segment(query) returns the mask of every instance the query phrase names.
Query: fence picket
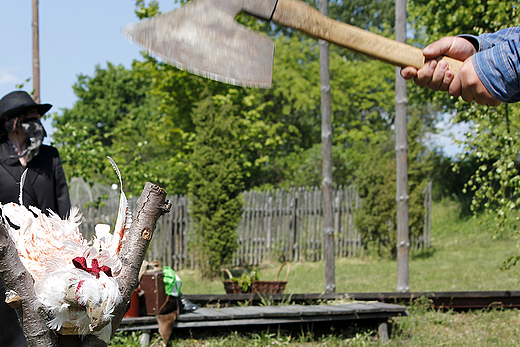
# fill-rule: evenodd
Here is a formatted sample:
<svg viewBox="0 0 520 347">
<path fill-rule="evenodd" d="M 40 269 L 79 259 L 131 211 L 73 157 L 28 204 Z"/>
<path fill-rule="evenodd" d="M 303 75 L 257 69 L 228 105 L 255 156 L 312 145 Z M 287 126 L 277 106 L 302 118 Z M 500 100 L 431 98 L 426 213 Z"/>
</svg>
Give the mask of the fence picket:
<svg viewBox="0 0 520 347">
<path fill-rule="evenodd" d="M 241 219 L 238 225 L 238 248 L 233 258 L 233 266 L 258 265 L 265 261 L 317 261 L 324 258 L 323 241 L 322 192 L 319 187 L 300 188 L 280 189 L 260 192 L 250 191 L 243 193 L 244 205 Z M 170 266 L 178 270 L 196 267 L 195 234 L 191 223 L 188 198 L 183 195 L 167 197 L 172 203 L 171 211 L 159 220 L 152 243 L 147 255 L 148 260 L 158 260 L 164 266 Z M 339 187 L 334 191 L 334 203 L 335 253 L 337 257 L 358 257 L 362 246 L 360 235 L 354 224 L 354 210 L 359 207 L 359 198 L 355 186 Z M 96 209 L 92 206 L 83 207 L 84 220 L 81 229 L 86 238 L 90 239 L 93 235 L 95 224 L 104 223 L 113 225 L 118 206 L 118 198 L 110 197 L 101 208 Z M 430 248 L 431 226 L 431 184 L 425 190 L 425 226 L 422 235 L 413 241 L 414 248 Z M 131 210 L 136 208 L 137 199 L 129 199 Z"/>
</svg>

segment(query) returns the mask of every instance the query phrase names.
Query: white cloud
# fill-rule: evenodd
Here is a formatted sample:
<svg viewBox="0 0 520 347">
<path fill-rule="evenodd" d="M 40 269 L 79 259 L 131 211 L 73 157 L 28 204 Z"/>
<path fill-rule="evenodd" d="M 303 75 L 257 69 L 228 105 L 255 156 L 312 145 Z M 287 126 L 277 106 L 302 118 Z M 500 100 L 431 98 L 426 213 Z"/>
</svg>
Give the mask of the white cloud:
<svg viewBox="0 0 520 347">
<path fill-rule="evenodd" d="M 13 88 L 15 84 L 20 83 L 23 81 L 15 75 L 13 69 L 7 69 L 1 66 L 0 67 L 0 85 L 6 85 L 8 84 L 13 86 Z"/>
</svg>

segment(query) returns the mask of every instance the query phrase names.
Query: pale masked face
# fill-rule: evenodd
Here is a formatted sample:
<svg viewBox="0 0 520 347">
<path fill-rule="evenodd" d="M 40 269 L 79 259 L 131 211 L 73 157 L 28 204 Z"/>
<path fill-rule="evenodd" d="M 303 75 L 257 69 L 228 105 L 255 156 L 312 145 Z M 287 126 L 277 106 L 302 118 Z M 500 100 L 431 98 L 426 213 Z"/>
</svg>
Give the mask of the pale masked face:
<svg viewBox="0 0 520 347">
<path fill-rule="evenodd" d="M 36 108 L 34 108 L 15 118 L 18 118 L 16 119 L 14 124 L 15 128 L 14 130 L 19 132 L 20 133 L 24 133 L 24 130 L 22 126 L 22 123 L 33 120 L 40 120 L 41 116 L 38 112 Z"/>
<path fill-rule="evenodd" d="M 42 143 L 43 139 L 46 135 L 46 133 L 40 121 L 41 116 L 38 112 L 36 108 L 34 108 L 6 122 L 6 130 L 11 133 L 9 137 L 12 142 L 15 136 L 20 143 L 28 143 L 28 147 L 20 154 L 12 157 L 17 158 L 26 157 L 27 162 L 31 160 L 33 156 L 37 155 L 39 148 Z"/>
</svg>

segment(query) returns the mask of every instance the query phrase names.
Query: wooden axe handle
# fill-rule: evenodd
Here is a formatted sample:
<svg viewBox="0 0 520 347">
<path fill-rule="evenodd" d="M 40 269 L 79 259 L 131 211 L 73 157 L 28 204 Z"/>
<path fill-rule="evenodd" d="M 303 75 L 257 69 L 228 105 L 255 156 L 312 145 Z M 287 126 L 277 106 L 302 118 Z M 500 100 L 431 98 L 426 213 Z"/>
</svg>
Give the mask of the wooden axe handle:
<svg viewBox="0 0 520 347">
<path fill-rule="evenodd" d="M 309 35 L 335 44 L 397 66 L 403 67 L 408 66 L 412 66 L 418 69 L 424 65 L 424 57 L 421 49 L 404 43 L 399 42 L 335 20 L 323 15 L 317 10 L 301 1 L 295 0 L 278 0 L 275 11 L 272 17 L 273 21 L 282 25 L 297 29 Z M 447 62 L 450 70 L 456 74 L 464 62 L 448 57 L 444 57 L 441 59 Z"/>
</svg>

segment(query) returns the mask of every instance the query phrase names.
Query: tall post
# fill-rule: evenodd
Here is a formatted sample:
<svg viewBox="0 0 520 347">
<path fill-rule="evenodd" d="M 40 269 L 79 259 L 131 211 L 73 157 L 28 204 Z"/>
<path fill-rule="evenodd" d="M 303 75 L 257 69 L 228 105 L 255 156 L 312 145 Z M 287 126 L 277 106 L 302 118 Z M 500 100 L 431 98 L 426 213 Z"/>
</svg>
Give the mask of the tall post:
<svg viewBox="0 0 520 347">
<path fill-rule="evenodd" d="M 33 50 L 33 98 L 36 103 L 40 103 L 40 70 L 39 47 L 39 17 L 38 4 L 39 0 L 32 0 L 32 28 Z"/>
<path fill-rule="evenodd" d="M 396 68 L 395 98 L 396 112 L 396 188 L 397 214 L 397 292 L 407 292 L 410 290 L 409 285 L 409 249 L 410 245 L 409 238 L 408 209 L 409 202 L 408 185 L 407 150 L 407 106 L 408 102 L 407 97 L 406 82 L 400 75 L 400 68 Z M 396 20 L 396 40 L 400 42 L 406 42 L 406 0 L 396 0 L 395 10 Z"/>
<path fill-rule="evenodd" d="M 324 224 L 324 242 L 325 264 L 325 292 L 330 293 L 335 291 L 335 258 L 333 205 L 332 182 L 332 136 L 330 82 L 329 57 L 329 43 L 323 40 L 319 40 L 320 50 L 321 99 L 322 133 L 322 177 Z M 319 9 L 321 14 L 328 16 L 328 0 L 319 0 Z"/>
</svg>

